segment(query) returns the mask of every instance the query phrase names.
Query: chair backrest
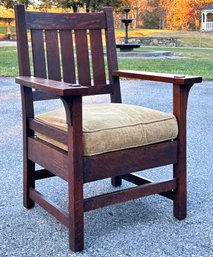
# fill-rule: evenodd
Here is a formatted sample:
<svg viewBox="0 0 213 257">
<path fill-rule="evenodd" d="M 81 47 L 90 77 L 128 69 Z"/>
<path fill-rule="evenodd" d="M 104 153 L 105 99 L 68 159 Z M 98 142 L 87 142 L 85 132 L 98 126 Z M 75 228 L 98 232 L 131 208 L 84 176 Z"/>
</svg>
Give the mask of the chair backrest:
<svg viewBox="0 0 213 257">
<path fill-rule="evenodd" d="M 77 83 L 91 87 L 90 94 L 97 94 L 106 93 L 113 94 L 113 85 L 112 70 L 118 69 L 115 39 L 112 8 L 105 8 L 101 13 L 55 13 L 25 12 L 24 5 L 16 5 L 15 10 L 16 22 L 17 42 L 19 61 L 19 73 L 23 76 L 30 76 L 32 72 L 34 76 L 72 83 Z M 28 38 L 30 34 L 31 39 L 33 72 L 29 66 L 31 60 L 28 47 Z M 118 102 L 120 97 L 116 93 Z M 103 42 L 107 42 L 105 48 Z M 109 78 L 109 83 L 105 82 Z M 105 57 L 104 50 L 107 52 Z M 108 70 L 108 78 L 106 76 Z"/>
</svg>

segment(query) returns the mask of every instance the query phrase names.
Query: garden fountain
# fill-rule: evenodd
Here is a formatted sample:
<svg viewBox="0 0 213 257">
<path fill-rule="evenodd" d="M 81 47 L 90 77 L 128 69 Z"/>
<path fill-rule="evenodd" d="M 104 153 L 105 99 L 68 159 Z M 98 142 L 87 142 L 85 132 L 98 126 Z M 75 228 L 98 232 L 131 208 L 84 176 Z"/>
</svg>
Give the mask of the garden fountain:
<svg viewBox="0 0 213 257">
<path fill-rule="evenodd" d="M 124 11 L 126 15 L 125 14 L 125 18 L 121 18 L 121 22 L 125 24 L 125 40 L 123 44 L 117 44 L 116 47 L 120 49 L 121 52 L 126 52 L 133 51 L 135 47 L 136 48 L 139 48 L 140 46 L 140 44 L 132 44 L 128 42 L 128 28 L 129 24 L 131 24 L 133 20 L 133 19 L 128 17 L 129 11 L 130 13 L 130 8 L 127 7 L 122 10 Z"/>
<path fill-rule="evenodd" d="M 163 58 L 165 57 L 172 58 L 172 52 L 170 51 L 162 51 L 156 50 L 158 51 L 152 50 L 145 50 L 133 51 L 135 47 L 136 48 L 140 48 L 141 44 L 131 43 L 129 43 L 129 39 L 128 34 L 129 25 L 132 23 L 133 19 L 129 17 L 130 8 L 127 7 L 123 9 L 123 10 L 125 14 L 125 18 L 120 18 L 121 22 L 125 24 L 125 39 L 123 44 L 116 44 L 116 48 L 118 48 L 121 50 L 119 51 L 118 52 L 118 57 L 125 58 L 133 58 L 131 57 L 138 58 Z"/>
</svg>

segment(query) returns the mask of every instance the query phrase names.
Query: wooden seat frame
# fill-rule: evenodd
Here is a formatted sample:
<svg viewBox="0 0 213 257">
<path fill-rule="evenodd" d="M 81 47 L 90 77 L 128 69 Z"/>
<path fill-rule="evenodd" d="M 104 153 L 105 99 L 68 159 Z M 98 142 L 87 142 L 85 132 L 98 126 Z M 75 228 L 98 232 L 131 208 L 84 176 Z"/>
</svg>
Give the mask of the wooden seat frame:
<svg viewBox="0 0 213 257">
<path fill-rule="evenodd" d="M 102 13 L 82 14 L 58 14 L 25 12 L 24 5 L 17 5 L 15 8 L 19 72 L 16 82 L 21 85 L 21 90 L 23 117 L 23 142 L 24 180 L 23 184 L 24 192 L 24 206 L 29 209 L 34 207 L 35 202 L 39 204 L 68 228 L 70 248 L 74 251 L 82 251 L 84 246 L 84 227 L 83 217 L 85 212 L 106 206 L 153 194 L 159 194 L 173 201 L 174 216 L 180 220 L 186 218 L 186 120 L 187 100 L 189 91 L 193 84 L 201 82 L 203 78 L 192 76 L 179 76 L 172 74 L 161 74 L 149 72 L 129 71 L 118 70 L 112 8 L 105 8 Z M 82 126 L 82 97 L 87 95 L 110 94 L 112 103 L 121 103 L 121 98 L 119 77 L 163 82 L 173 84 L 173 112 L 177 119 L 179 128 L 179 134 L 177 140 L 113 152 L 87 157 L 83 157 Z M 34 119 L 34 101 L 60 98 L 64 105 L 68 129 L 67 133 Z M 36 190 L 35 184 L 36 180 L 48 178 L 53 176 L 57 176 L 68 182 L 68 211 L 63 210 L 47 199 L 41 193 Z M 83 184 L 106 178 L 111 178 L 112 185 L 116 187 L 121 185 L 123 179 L 136 185 L 134 187 L 84 199 L 83 194 Z M 173 164 L 173 179 L 159 182 L 154 182 L 132 173 L 138 171 L 169 164 Z M 35 137 L 34 132 L 40 133 L 60 142 L 68 145 L 68 153 Z M 106 81 L 102 35 L 103 30 L 105 31 L 109 78 L 108 85 Z M 27 33 L 27 29 L 31 31 L 34 76 L 31 76 Z M 87 35 L 89 30 L 94 84 L 92 87 L 90 74 Z M 75 35 L 78 81 L 76 80 L 72 31 Z M 35 163 L 41 165 L 43 169 L 35 170 Z M 62 74 L 61 73 L 59 52 L 61 48 Z M 60 47 L 58 42 L 60 33 Z"/>
</svg>

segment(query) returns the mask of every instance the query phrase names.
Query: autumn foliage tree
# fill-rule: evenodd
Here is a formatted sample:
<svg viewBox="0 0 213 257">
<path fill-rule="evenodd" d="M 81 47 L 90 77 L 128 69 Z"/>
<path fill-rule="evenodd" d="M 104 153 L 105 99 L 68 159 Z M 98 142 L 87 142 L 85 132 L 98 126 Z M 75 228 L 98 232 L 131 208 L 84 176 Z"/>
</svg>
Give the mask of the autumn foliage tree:
<svg viewBox="0 0 213 257">
<path fill-rule="evenodd" d="M 128 6 L 132 9 L 131 14 L 134 19 L 133 23 L 134 27 L 141 26 L 145 28 L 157 28 L 162 29 L 166 28 L 179 30 L 184 29 L 184 30 L 191 29 L 200 29 L 201 10 L 209 5 L 213 5 L 213 0 L 122 0 L 122 6 Z"/>
<path fill-rule="evenodd" d="M 33 3 L 33 1 L 29 0 L 17 0 L 19 1 L 15 0 L 1 0 L 1 4 L 7 9 L 11 9 L 15 7 L 13 6 L 18 3 L 20 4 L 24 4 L 26 9 L 27 8 L 29 8 L 27 7 Z"/>
<path fill-rule="evenodd" d="M 201 10 L 209 5 L 213 5 L 213 0 L 39 0 L 35 1 L 31 0 L 1 0 L 0 4 L 8 9 L 13 8 L 15 3 L 21 3 L 25 4 L 25 7 L 31 6 L 35 3 L 40 10 L 46 11 L 53 7 L 61 7 L 70 11 L 77 12 L 77 11 L 84 12 L 88 12 L 101 11 L 104 6 L 113 6 L 115 13 L 115 21 L 116 27 L 121 26 L 120 18 L 124 15 L 122 11 L 123 7 L 130 7 L 131 11 L 129 15 L 133 20 L 132 25 L 131 23 L 132 28 L 140 27 L 147 28 L 155 28 L 164 29 L 164 28 L 180 30 L 184 29 L 187 30 L 199 29 L 201 20 Z"/>
<path fill-rule="evenodd" d="M 167 28 L 174 29 L 185 29 L 183 30 L 192 29 L 199 29 L 200 25 L 201 15 L 201 9 L 202 9 L 209 5 L 213 4 L 213 0 L 173 0 L 172 1 L 168 1 L 168 7 L 166 11 L 166 20 Z"/>
</svg>

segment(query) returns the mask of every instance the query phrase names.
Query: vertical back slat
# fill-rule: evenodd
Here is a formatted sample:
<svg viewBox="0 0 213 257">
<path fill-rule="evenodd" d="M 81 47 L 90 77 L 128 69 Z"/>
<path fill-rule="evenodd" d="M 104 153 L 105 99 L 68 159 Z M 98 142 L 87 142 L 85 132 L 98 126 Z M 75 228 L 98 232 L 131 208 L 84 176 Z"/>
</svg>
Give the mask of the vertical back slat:
<svg viewBox="0 0 213 257">
<path fill-rule="evenodd" d="M 70 30 L 61 30 L 60 33 L 61 52 L 62 58 L 63 76 L 64 83 L 65 82 L 72 83 L 76 83 L 75 67 L 74 56 L 73 44 L 72 31 Z"/>
<path fill-rule="evenodd" d="M 34 72 L 34 76 L 44 78 L 46 78 L 46 69 L 45 56 L 44 45 L 44 41 L 43 30 L 31 30 L 32 51 L 33 56 Z"/>
<path fill-rule="evenodd" d="M 45 31 L 46 43 L 47 57 L 48 71 L 48 75 L 49 79 L 57 80 L 60 81 L 61 79 L 60 62 L 59 55 L 58 36 L 58 32 L 53 30 L 47 30 Z"/>
<path fill-rule="evenodd" d="M 102 36 L 101 30 L 90 30 L 90 39 L 91 49 L 92 59 L 93 71 L 94 85 L 98 85 L 99 84 L 101 85 L 106 84 L 105 68 L 104 59 L 103 49 Z"/>
<path fill-rule="evenodd" d="M 106 38 L 107 56 L 108 62 L 109 80 L 111 84 L 112 82 L 113 86 L 113 92 L 111 95 L 111 102 L 121 103 L 122 99 L 121 100 L 120 83 L 119 77 L 113 77 L 112 75 L 112 71 L 118 69 L 117 55 L 116 48 L 115 37 L 114 26 L 114 22 L 112 8 L 108 7 L 107 6 L 104 10 L 106 17 L 106 23 L 107 27 L 105 31 L 106 33 Z"/>
<path fill-rule="evenodd" d="M 112 8 L 108 7 L 106 8 L 104 8 L 104 10 L 106 17 L 107 28 L 106 29 L 106 40 L 107 54 L 108 62 L 109 78 L 111 84 L 112 82 L 112 70 L 116 70 L 118 69 L 117 56 L 115 39 L 114 26 L 114 22 L 113 17 Z"/>
<path fill-rule="evenodd" d="M 78 76 L 79 84 L 87 86 L 91 85 L 90 69 L 89 62 L 88 44 L 87 37 L 87 31 L 85 30 L 75 30 L 75 34 L 76 50 L 77 58 Z"/>
</svg>

